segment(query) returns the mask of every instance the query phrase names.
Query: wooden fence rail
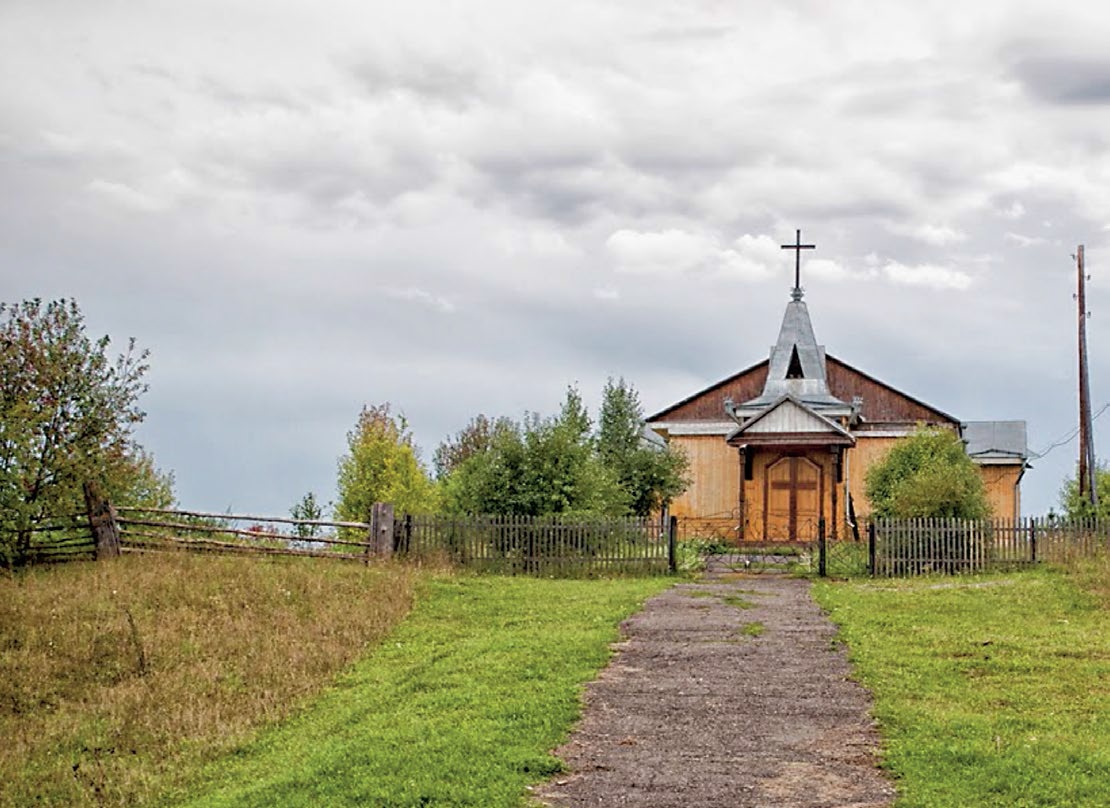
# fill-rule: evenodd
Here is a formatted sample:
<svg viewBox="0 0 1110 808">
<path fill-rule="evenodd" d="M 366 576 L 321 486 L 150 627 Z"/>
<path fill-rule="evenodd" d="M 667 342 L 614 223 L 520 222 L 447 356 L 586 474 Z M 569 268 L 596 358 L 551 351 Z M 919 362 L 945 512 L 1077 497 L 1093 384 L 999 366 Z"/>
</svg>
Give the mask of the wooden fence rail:
<svg viewBox="0 0 1110 808">
<path fill-rule="evenodd" d="M 27 532 L 27 560 L 34 563 L 52 563 L 95 558 L 96 548 L 87 517 L 81 513 L 56 517 L 45 517 L 32 523 Z"/>
<path fill-rule="evenodd" d="M 372 524 L 368 523 L 319 520 L 302 520 L 241 514 L 163 509 L 119 508 L 116 520 L 119 528 L 121 548 L 125 552 L 143 552 L 178 549 L 205 552 L 268 555 L 308 556 L 367 561 L 375 555 L 376 545 L 371 539 Z"/>
<path fill-rule="evenodd" d="M 87 493 L 87 514 L 39 520 L 24 530 L 27 560 L 47 562 L 174 549 L 208 552 L 327 557 L 368 562 L 393 555 L 417 561 L 441 560 L 481 572 L 569 577 L 620 574 L 656 574 L 676 571 L 677 518 L 608 519 L 551 516 L 539 517 L 488 515 L 395 515 L 390 504 L 376 504 L 367 522 L 336 521 L 164 509 L 114 508 L 92 487 Z M 865 541 L 820 541 L 811 556 L 820 574 L 866 574 L 885 577 L 976 572 L 1041 562 L 1065 562 L 1110 551 L 1110 521 L 1041 518 L 1013 520 L 876 519 L 868 523 Z"/>
<path fill-rule="evenodd" d="M 1045 517 L 1035 518 L 1029 517 L 1017 520 L 994 519 L 982 520 L 932 519 L 874 519 L 868 527 L 868 573 L 877 576 L 904 576 L 933 573 L 946 574 L 984 571 L 1040 562 L 1061 563 L 1110 551 L 1110 522 L 1095 520 L 1063 520 Z"/>
<path fill-rule="evenodd" d="M 675 519 L 591 519 L 564 517 L 405 515 L 395 516 L 391 504 L 375 503 L 368 522 L 317 520 L 159 508 L 113 507 L 94 484 L 86 487 L 87 515 L 67 520 L 44 521 L 33 529 L 44 537 L 40 551 L 28 560 L 60 560 L 173 550 L 216 553 L 310 556 L 364 561 L 397 556 L 415 561 L 440 560 L 483 572 L 571 577 L 612 574 L 646 574 L 676 570 Z"/>
</svg>

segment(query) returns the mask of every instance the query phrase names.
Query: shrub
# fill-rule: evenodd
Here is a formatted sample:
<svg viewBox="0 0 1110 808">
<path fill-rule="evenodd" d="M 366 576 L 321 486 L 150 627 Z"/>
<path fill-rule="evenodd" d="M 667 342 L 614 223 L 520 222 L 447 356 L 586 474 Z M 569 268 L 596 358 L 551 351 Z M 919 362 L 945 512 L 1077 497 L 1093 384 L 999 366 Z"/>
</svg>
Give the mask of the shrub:
<svg viewBox="0 0 1110 808">
<path fill-rule="evenodd" d="M 990 509 L 982 479 L 974 463 L 966 453 L 963 444 L 954 432 L 943 429 L 919 427 L 912 435 L 896 443 L 884 458 L 868 470 L 865 481 L 865 490 L 871 503 L 873 515 L 898 518 L 948 518 L 981 519 L 990 516 Z"/>
</svg>

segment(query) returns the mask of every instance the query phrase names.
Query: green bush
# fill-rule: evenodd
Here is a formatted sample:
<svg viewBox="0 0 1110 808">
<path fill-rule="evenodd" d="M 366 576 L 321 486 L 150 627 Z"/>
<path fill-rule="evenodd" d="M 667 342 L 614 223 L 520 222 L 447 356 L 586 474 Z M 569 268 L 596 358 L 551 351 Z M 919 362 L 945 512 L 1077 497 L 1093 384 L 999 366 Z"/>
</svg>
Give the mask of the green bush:
<svg viewBox="0 0 1110 808">
<path fill-rule="evenodd" d="M 957 435 L 946 429 L 919 427 L 912 435 L 897 442 L 884 458 L 869 469 L 865 479 L 865 488 L 874 516 L 901 518 L 943 518 L 982 519 L 990 516 L 990 508 L 981 476 Z"/>
</svg>

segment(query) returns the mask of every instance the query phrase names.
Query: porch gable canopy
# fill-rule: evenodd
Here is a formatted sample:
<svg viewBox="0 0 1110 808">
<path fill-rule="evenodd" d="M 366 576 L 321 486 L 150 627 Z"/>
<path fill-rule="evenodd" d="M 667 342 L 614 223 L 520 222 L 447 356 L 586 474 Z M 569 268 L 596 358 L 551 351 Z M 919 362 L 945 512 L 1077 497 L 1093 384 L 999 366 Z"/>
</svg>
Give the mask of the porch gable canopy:
<svg viewBox="0 0 1110 808">
<path fill-rule="evenodd" d="M 781 397 L 761 413 L 744 422 L 727 437 L 727 442 L 734 446 L 853 446 L 856 442 L 855 438 L 841 425 L 815 411 L 790 395 Z"/>
</svg>

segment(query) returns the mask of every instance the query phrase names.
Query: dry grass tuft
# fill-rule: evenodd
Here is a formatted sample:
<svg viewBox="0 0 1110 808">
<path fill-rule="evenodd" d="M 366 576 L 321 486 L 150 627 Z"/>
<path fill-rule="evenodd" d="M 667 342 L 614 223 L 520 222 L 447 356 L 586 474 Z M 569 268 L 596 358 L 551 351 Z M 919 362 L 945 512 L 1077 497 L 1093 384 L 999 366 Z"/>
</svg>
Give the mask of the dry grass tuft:
<svg viewBox="0 0 1110 808">
<path fill-rule="evenodd" d="M 98 563 L 73 563 L 0 578 L 0 738 L 0 805 L 132 805 L 175 785 L 180 771 L 227 751 L 253 727 L 288 716 L 302 698 L 326 684 L 335 673 L 393 628 L 412 607 L 414 573 L 398 566 L 371 568 L 321 559 L 271 559 L 155 554 Z"/>
</svg>

